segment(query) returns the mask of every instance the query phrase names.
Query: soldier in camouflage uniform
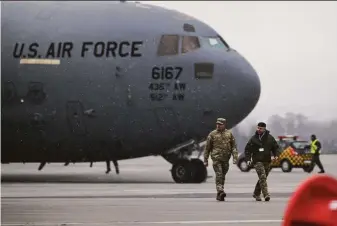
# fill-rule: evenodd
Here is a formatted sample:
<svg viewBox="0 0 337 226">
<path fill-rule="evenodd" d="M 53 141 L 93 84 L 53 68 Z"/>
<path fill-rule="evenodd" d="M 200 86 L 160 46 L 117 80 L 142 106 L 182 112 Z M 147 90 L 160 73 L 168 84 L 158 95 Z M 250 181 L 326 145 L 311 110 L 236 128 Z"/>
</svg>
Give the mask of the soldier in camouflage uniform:
<svg viewBox="0 0 337 226">
<path fill-rule="evenodd" d="M 234 137 L 230 130 L 225 129 L 226 120 L 222 118 L 218 118 L 216 123 L 217 127 L 216 130 L 214 130 L 208 135 L 204 155 L 204 163 L 207 168 L 208 164 L 208 159 L 210 154 L 213 164 L 213 168 L 215 172 L 216 178 L 215 180 L 217 193 L 216 199 L 220 201 L 224 201 L 226 194 L 224 190 L 225 177 L 229 169 L 229 160 L 233 154 L 233 164 L 235 164 L 238 158 L 238 154 Z"/>
<path fill-rule="evenodd" d="M 270 167 L 271 159 L 271 151 L 276 159 L 280 154 L 279 150 L 279 146 L 274 138 L 266 128 L 266 124 L 263 122 L 258 123 L 258 124 L 256 133 L 251 137 L 247 144 L 245 148 L 245 159 L 249 165 L 252 164 L 255 168 L 259 179 L 256 184 L 253 196 L 257 201 L 261 201 L 261 196 L 260 198 L 261 190 L 264 196 L 266 202 L 270 200 L 270 195 L 268 191 L 267 177 L 271 169 Z M 250 162 L 252 158 L 252 163 Z"/>
</svg>

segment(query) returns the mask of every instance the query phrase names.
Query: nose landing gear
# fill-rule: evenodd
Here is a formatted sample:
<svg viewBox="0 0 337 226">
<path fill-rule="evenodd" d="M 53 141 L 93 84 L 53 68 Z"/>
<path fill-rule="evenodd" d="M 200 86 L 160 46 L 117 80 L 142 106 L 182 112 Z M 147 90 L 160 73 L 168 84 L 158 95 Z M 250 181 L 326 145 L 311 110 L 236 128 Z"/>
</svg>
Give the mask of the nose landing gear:
<svg viewBox="0 0 337 226">
<path fill-rule="evenodd" d="M 207 177 L 207 170 L 203 163 L 200 159 L 194 159 L 190 160 L 182 160 L 172 165 L 171 173 L 173 180 L 177 183 L 202 183 L 206 181 Z"/>
<path fill-rule="evenodd" d="M 199 145 L 194 142 L 196 141 L 190 141 L 185 143 L 169 152 L 162 157 L 172 164 L 171 175 L 173 179 L 176 183 L 202 183 L 206 181 L 207 177 L 207 169 L 199 158 L 202 154 L 202 150 Z M 193 156 L 193 153 L 197 153 L 197 156 Z"/>
</svg>

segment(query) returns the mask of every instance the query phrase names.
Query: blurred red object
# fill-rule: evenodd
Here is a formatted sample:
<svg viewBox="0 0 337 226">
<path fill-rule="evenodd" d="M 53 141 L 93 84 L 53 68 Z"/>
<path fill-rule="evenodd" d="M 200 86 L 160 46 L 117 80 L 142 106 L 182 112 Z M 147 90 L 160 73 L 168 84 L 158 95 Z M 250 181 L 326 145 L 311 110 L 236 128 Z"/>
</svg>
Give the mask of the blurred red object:
<svg viewBox="0 0 337 226">
<path fill-rule="evenodd" d="M 325 175 L 314 175 L 302 183 L 296 190 L 290 199 L 287 206 L 284 217 L 282 226 L 337 226 L 337 180 L 331 176 Z"/>
</svg>

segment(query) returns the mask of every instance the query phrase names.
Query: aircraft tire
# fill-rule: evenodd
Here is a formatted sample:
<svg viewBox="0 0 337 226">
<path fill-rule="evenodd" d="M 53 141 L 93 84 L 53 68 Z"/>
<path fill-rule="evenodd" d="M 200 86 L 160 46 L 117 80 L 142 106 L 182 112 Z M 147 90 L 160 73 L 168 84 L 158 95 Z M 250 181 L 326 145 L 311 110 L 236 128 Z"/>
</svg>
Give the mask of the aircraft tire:
<svg viewBox="0 0 337 226">
<path fill-rule="evenodd" d="M 243 172 L 249 172 L 251 169 L 251 167 L 249 167 L 246 161 L 242 158 L 240 159 L 239 160 L 237 165 L 239 169 Z"/>
<path fill-rule="evenodd" d="M 191 183 L 202 183 L 206 181 L 207 177 L 207 169 L 204 164 L 200 159 L 193 159 L 191 160 L 192 172 L 193 172 L 192 174 Z"/>
<path fill-rule="evenodd" d="M 304 166 L 303 169 L 305 172 L 310 173 L 313 171 L 314 167 L 310 166 Z"/>
<path fill-rule="evenodd" d="M 173 179 L 176 183 L 188 183 L 191 181 L 192 175 L 192 170 L 193 168 L 191 162 L 187 160 L 182 160 L 172 165 L 171 174 L 171 175 Z"/>
<path fill-rule="evenodd" d="M 293 167 L 289 160 L 285 159 L 281 161 L 281 168 L 283 172 L 287 173 L 292 171 L 292 167 Z"/>
</svg>

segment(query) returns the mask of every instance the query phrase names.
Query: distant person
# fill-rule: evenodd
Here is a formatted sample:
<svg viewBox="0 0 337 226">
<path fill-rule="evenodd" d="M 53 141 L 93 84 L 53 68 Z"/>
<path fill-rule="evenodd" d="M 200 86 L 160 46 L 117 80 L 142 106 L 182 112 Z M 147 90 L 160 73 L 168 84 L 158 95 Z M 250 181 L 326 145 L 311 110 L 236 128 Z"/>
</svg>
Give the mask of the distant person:
<svg viewBox="0 0 337 226">
<path fill-rule="evenodd" d="M 325 173 L 325 171 L 322 164 L 320 160 L 320 155 L 322 146 L 318 139 L 317 138 L 315 134 L 313 134 L 312 133 L 311 138 L 310 151 L 312 155 L 313 153 L 312 162 L 312 167 L 313 169 L 316 163 L 319 168 L 320 168 L 320 172 L 318 173 Z"/>
<path fill-rule="evenodd" d="M 116 173 L 117 174 L 119 174 L 119 168 L 117 160 L 113 159 L 112 161 L 114 165 Z"/>
<path fill-rule="evenodd" d="M 262 191 L 265 201 L 270 201 L 270 195 L 268 191 L 267 178 L 270 172 L 271 152 L 276 159 L 280 154 L 279 150 L 279 146 L 274 138 L 266 128 L 266 124 L 263 122 L 259 122 L 255 134 L 251 137 L 246 145 L 245 150 L 245 159 L 248 165 L 253 165 L 255 168 L 259 179 L 256 184 L 254 191 L 253 196 L 257 201 L 262 201 L 260 196 Z"/>
<path fill-rule="evenodd" d="M 111 171 L 111 167 L 110 162 L 109 160 L 104 161 L 106 162 L 106 169 L 107 167 L 106 174 L 107 174 Z M 112 160 L 113 163 L 115 167 L 116 173 L 117 174 L 119 174 L 119 168 L 117 160 Z M 90 162 L 90 167 L 91 167 L 93 166 L 93 162 Z"/>
<path fill-rule="evenodd" d="M 213 168 L 216 176 L 215 180 L 217 193 L 216 200 L 220 201 L 224 201 L 226 194 L 224 190 L 225 177 L 229 169 L 229 161 L 232 154 L 233 158 L 233 164 L 236 164 L 238 157 L 238 153 L 235 140 L 233 135 L 231 131 L 225 128 L 226 124 L 226 120 L 223 118 L 218 118 L 216 122 L 216 130 L 214 130 L 208 135 L 207 140 L 205 147 L 204 158 L 204 163 L 207 168 L 208 164 L 208 159 L 210 155 L 213 163 Z"/>
<path fill-rule="evenodd" d="M 110 160 L 109 159 L 105 161 L 106 163 L 106 174 L 108 174 L 111 170 Z"/>
</svg>

